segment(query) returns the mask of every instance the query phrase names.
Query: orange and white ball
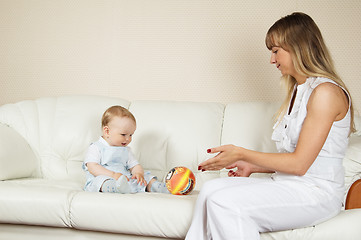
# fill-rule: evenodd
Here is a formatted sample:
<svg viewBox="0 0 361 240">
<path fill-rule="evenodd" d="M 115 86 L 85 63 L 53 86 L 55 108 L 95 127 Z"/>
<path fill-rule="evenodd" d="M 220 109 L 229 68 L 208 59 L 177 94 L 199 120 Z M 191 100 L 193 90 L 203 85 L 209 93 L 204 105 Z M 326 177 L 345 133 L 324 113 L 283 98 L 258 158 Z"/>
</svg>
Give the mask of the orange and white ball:
<svg viewBox="0 0 361 240">
<path fill-rule="evenodd" d="M 196 181 L 194 175 L 192 171 L 186 167 L 175 167 L 169 171 L 165 179 L 166 186 L 170 193 L 171 193 L 175 195 L 186 195 L 190 193 L 191 193 L 195 186 Z"/>
</svg>

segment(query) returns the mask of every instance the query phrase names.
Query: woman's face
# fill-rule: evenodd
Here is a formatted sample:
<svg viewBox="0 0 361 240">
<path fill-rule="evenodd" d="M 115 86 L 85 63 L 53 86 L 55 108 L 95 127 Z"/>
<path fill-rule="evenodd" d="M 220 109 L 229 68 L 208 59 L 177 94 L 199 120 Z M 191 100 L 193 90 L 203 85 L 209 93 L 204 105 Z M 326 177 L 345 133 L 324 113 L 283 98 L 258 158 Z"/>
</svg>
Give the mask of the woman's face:
<svg viewBox="0 0 361 240">
<path fill-rule="evenodd" d="M 276 66 L 278 70 L 280 70 L 282 75 L 290 75 L 294 77 L 295 77 L 296 73 L 291 56 L 290 52 L 287 51 L 280 47 L 272 47 L 271 52 L 271 56 L 270 63 L 275 65 Z"/>
<path fill-rule="evenodd" d="M 271 56 L 270 63 L 275 65 L 281 72 L 282 76 L 288 75 L 292 76 L 299 83 L 297 84 L 302 84 L 306 81 L 307 77 L 305 75 L 298 73 L 295 69 L 292 59 L 291 53 L 280 47 L 274 46 L 276 47 L 272 47 L 271 52 Z"/>
</svg>

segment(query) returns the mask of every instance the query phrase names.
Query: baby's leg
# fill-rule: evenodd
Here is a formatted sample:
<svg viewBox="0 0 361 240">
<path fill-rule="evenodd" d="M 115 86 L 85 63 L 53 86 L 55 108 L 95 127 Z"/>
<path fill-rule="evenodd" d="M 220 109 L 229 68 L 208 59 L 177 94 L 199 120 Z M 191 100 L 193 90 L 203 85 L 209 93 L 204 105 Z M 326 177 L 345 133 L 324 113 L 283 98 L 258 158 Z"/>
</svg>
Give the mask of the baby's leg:
<svg viewBox="0 0 361 240">
<path fill-rule="evenodd" d="M 152 178 L 154 179 L 151 179 L 149 183 L 147 184 L 146 188 L 146 192 L 151 192 L 151 188 L 152 184 L 156 181 L 156 178 Z"/>
<path fill-rule="evenodd" d="M 106 179 L 103 183 L 100 189 L 101 192 L 114 193 L 129 193 L 131 192 L 130 189 L 128 182 L 125 176 L 123 175 L 117 180 L 116 180 L 112 178 Z"/>
<path fill-rule="evenodd" d="M 130 188 L 131 193 L 134 193 L 145 192 L 145 190 L 146 186 L 140 183 L 139 184 L 137 179 L 130 179 L 128 183 Z"/>
<path fill-rule="evenodd" d="M 107 180 L 112 179 L 109 176 L 101 175 L 94 178 L 86 185 L 85 190 L 85 191 L 94 192 L 102 192 L 102 190 L 101 190 L 103 185 Z"/>
<path fill-rule="evenodd" d="M 157 178 L 148 171 L 147 170 L 144 174 L 144 178 L 147 183 L 147 185 L 140 184 L 137 179 L 130 179 L 128 183 L 130 190 L 131 193 L 148 192 L 154 192 L 165 193 L 169 193 L 169 192 L 165 184 L 165 183 L 157 181 Z"/>
<path fill-rule="evenodd" d="M 113 179 L 107 179 L 109 180 L 105 180 L 101 187 L 100 192 L 109 193 L 114 193 L 118 192 L 116 190 L 116 181 Z"/>
<path fill-rule="evenodd" d="M 147 192 L 151 192 L 166 193 L 170 193 L 167 188 L 165 183 L 163 182 L 159 182 L 156 177 L 155 177 L 151 179 L 146 188 Z"/>
</svg>

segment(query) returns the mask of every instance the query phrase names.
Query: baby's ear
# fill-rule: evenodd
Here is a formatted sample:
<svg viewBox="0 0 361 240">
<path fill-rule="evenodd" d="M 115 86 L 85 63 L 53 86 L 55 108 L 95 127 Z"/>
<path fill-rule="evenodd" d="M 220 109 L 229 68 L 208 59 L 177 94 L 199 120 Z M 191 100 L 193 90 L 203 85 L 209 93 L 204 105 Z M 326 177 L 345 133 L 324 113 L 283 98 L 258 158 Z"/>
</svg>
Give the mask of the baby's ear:
<svg viewBox="0 0 361 240">
<path fill-rule="evenodd" d="M 103 129 L 103 133 L 105 134 L 109 134 L 109 127 L 108 126 L 104 126 Z"/>
</svg>

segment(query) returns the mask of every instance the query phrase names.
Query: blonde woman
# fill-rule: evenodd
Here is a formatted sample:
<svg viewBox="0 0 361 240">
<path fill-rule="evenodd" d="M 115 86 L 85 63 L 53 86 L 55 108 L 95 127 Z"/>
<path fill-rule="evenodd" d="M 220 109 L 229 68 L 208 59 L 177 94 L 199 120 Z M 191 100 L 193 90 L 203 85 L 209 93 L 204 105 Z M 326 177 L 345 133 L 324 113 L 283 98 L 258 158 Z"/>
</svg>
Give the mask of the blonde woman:
<svg viewBox="0 0 361 240">
<path fill-rule="evenodd" d="M 229 170 L 229 178 L 221 178 L 205 183 L 197 200 L 193 220 L 186 239 L 236 239 L 253 240 L 260 239 L 260 232 L 276 231 L 311 226 L 331 218 L 338 214 L 342 206 L 344 191 L 344 175 L 342 162 L 348 143 L 348 136 L 354 129 L 351 97 L 345 85 L 335 72 L 332 60 L 319 29 L 311 17 L 303 13 L 294 13 L 278 20 L 269 30 L 266 36 L 266 46 L 271 52 L 271 61 L 281 73 L 288 90 L 288 95 L 279 111 L 272 138 L 276 143 L 279 153 L 266 153 L 254 151 L 237 146 L 229 145 L 208 149 L 208 153 L 219 153 L 198 166 L 201 171 L 237 168 L 236 171 Z M 246 178 L 254 172 L 274 172 L 270 178 Z"/>
</svg>

